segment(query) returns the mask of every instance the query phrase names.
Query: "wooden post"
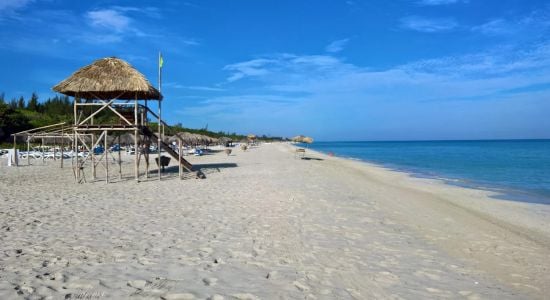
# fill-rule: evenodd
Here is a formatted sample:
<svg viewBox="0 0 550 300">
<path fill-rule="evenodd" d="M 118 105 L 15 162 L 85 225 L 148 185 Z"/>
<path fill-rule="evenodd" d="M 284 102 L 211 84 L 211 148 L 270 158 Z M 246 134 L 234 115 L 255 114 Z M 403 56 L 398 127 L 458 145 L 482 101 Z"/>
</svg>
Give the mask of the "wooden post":
<svg viewBox="0 0 550 300">
<path fill-rule="evenodd" d="M 121 158 L 121 149 L 120 144 L 121 146 L 120 139 L 120 134 L 118 137 L 118 157 L 119 173 L 119 179 L 122 180 L 122 175 Z"/>
<path fill-rule="evenodd" d="M 75 94 L 74 101 L 73 109 L 74 117 L 74 122 L 73 133 L 74 137 L 73 146 L 73 157 L 72 161 L 73 167 L 73 172 L 75 172 L 76 176 L 76 182 L 79 183 L 80 179 L 80 170 L 78 152 L 77 127 L 78 123 L 77 116 L 77 105 L 78 105 L 76 96 Z M 75 155 L 76 157 L 76 166 L 75 163 Z"/>
<path fill-rule="evenodd" d="M 109 161 L 107 145 L 107 131 L 104 131 L 104 155 L 105 159 L 106 177 L 106 183 L 109 183 L 109 170 L 108 165 L 109 167 Z"/>
<path fill-rule="evenodd" d="M 80 160 L 79 156 L 78 137 L 78 133 L 75 128 L 75 134 L 74 132 L 75 138 L 75 143 L 74 141 L 75 147 L 76 161 L 76 165 L 77 183 L 80 183 Z"/>
<path fill-rule="evenodd" d="M 72 169 L 74 174 L 77 174 L 75 173 L 74 172 L 76 171 L 75 168 L 74 159 L 75 161 L 75 149 L 74 132 L 74 127 L 73 129 L 73 141 L 71 146 L 72 150 L 71 157 L 71 165 Z"/>
<path fill-rule="evenodd" d="M 30 164 L 30 154 L 29 156 L 30 152 L 30 137 L 31 136 L 27 135 L 27 161 L 29 166 Z"/>
<path fill-rule="evenodd" d="M 14 158 L 13 156 L 14 161 L 14 165 L 17 166 L 18 166 L 18 161 L 16 143 L 16 135 L 14 135 Z M 28 156 L 28 153 L 27 154 Z"/>
<path fill-rule="evenodd" d="M 63 168 L 64 158 L 64 145 L 65 137 L 64 132 L 64 128 L 62 125 L 61 134 L 62 137 L 61 142 L 61 157 L 60 168 Z"/>
<path fill-rule="evenodd" d="M 161 131 L 162 122 L 161 115 L 161 107 L 162 97 L 159 97 L 158 104 L 158 145 L 157 143 L 158 150 L 157 148 L 158 154 L 158 174 L 159 182 L 161 179 L 161 138 L 162 140 Z M 158 79 L 159 79 L 158 85 L 159 95 L 161 92 L 161 85 L 162 79 L 161 75 L 162 75 L 161 71 L 162 67 L 162 57 L 160 51 L 159 54 L 159 67 L 158 71 L 159 75 Z"/>
<path fill-rule="evenodd" d="M 134 122 L 135 130 L 135 141 L 134 145 L 135 147 L 135 154 L 134 158 L 135 162 L 135 178 L 138 183 L 139 181 L 139 170 L 138 151 L 139 151 L 138 146 L 138 129 L 137 110 L 137 94 L 136 97 L 134 107 L 134 112 L 135 118 Z"/>
<path fill-rule="evenodd" d="M 161 179 L 161 138 L 162 140 L 161 131 L 161 101 L 159 98 L 158 105 L 159 114 L 158 121 L 158 139 L 157 143 L 158 159 L 158 174 L 159 182 Z"/>
<path fill-rule="evenodd" d="M 91 159 L 92 165 L 91 164 L 92 170 L 92 178 L 95 182 L 96 176 L 96 166 L 95 162 L 96 158 L 95 157 L 95 153 L 93 145 L 95 144 L 95 133 L 92 133 L 91 136 L 91 147 L 92 145 L 91 153 L 88 155 L 91 155 Z"/>
<path fill-rule="evenodd" d="M 145 144 L 143 147 L 143 153 L 146 165 L 146 169 L 145 174 L 146 172 L 146 178 L 149 178 L 149 170 L 150 166 L 149 155 L 148 150 L 149 152 L 149 148 L 148 144 Z"/>
<path fill-rule="evenodd" d="M 92 147 L 91 151 L 90 155 L 91 153 L 92 171 L 92 178 L 95 182 L 96 178 L 96 172 L 95 155 L 95 151 L 94 147 L 95 143 L 95 132 L 91 134 L 91 147 Z M 94 117 L 92 116 L 90 120 L 91 125 L 94 125 Z"/>
<path fill-rule="evenodd" d="M 179 178 L 182 179 L 182 168 L 181 164 L 182 150 L 182 143 L 181 139 L 178 139 L 178 162 Z"/>
<path fill-rule="evenodd" d="M 42 161 L 43 165 L 45 163 L 44 150 L 44 138 L 41 138 L 41 147 Z"/>
</svg>

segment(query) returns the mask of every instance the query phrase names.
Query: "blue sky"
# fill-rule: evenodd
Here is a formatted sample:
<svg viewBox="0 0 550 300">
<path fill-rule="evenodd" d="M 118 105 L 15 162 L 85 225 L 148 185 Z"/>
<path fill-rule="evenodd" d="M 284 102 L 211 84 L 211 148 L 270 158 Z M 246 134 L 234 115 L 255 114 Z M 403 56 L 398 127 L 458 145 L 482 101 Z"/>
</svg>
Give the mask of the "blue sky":
<svg viewBox="0 0 550 300">
<path fill-rule="evenodd" d="M 162 51 L 165 64 L 163 70 L 163 115 L 169 123 L 181 122 L 184 126 L 234 132 L 289 136 L 304 134 L 320 140 L 384 140 L 550 138 L 550 4 L 546 1 L 512 0 L 370 0 L 329 0 L 139 1 L 1 0 L 0 5 L 0 90 L 9 99 L 23 95 L 27 98 L 35 90 L 42 99 L 54 95 L 50 88 L 79 68 L 103 57 L 114 56 L 127 60 L 157 85 L 157 51 Z"/>
</svg>

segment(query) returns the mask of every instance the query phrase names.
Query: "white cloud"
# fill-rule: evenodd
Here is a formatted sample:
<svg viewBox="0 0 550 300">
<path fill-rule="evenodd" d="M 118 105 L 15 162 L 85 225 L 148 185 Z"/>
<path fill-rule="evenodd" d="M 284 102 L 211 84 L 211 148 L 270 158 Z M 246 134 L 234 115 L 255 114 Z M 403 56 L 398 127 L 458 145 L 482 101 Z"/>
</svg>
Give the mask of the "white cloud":
<svg viewBox="0 0 550 300">
<path fill-rule="evenodd" d="M 112 29 L 117 32 L 123 32 L 127 30 L 131 22 L 130 18 L 124 15 L 119 11 L 111 9 L 105 9 L 92 11 L 87 12 L 86 16 L 88 20 L 92 26 L 107 29 Z"/>
<path fill-rule="evenodd" d="M 157 19 L 161 17 L 161 12 L 158 8 L 152 7 L 111 6 L 107 8 L 88 11 L 85 16 L 89 29 L 80 34 L 86 42 L 91 43 L 103 44 L 120 42 L 130 37 L 147 38 L 151 41 L 155 40 L 158 44 L 170 44 L 170 47 L 165 46 L 164 49 L 177 49 L 183 46 L 197 46 L 201 44 L 195 39 L 183 37 L 175 34 L 171 31 L 166 29 L 160 29 L 156 22 L 151 22 L 151 19 Z"/>
<path fill-rule="evenodd" d="M 478 26 L 474 26 L 471 31 L 476 31 L 488 35 L 500 35 L 511 34 L 517 32 L 517 28 L 510 23 L 503 19 L 495 19 L 488 22 Z"/>
<path fill-rule="evenodd" d="M 5 11 L 11 11 L 25 7 L 28 4 L 32 2 L 32 0 L 3 0 L 1 1 L 0 2 L 0 12 Z"/>
<path fill-rule="evenodd" d="M 401 19 L 401 27 L 406 29 L 430 33 L 436 32 L 449 31 L 458 27 L 458 23 L 454 19 L 448 18 L 426 18 L 418 16 L 410 16 Z"/>
<path fill-rule="evenodd" d="M 463 2 L 465 3 L 469 2 L 466 0 L 422 0 L 418 2 L 418 4 L 423 5 L 429 6 L 444 5 L 459 3 Z"/>
<path fill-rule="evenodd" d="M 155 18 L 158 19 L 162 17 L 162 15 L 160 9 L 155 7 L 143 7 L 121 6 L 111 6 L 110 9 L 121 12 L 126 12 L 139 13 L 151 18 Z"/>
<path fill-rule="evenodd" d="M 472 31 L 491 36 L 499 36 L 520 35 L 521 37 L 537 35 L 547 35 L 550 27 L 550 5 L 548 8 L 541 10 L 534 11 L 527 15 L 514 18 L 499 18 L 490 20 L 480 25 L 471 28 Z"/>
<path fill-rule="evenodd" d="M 349 41 L 349 39 L 340 39 L 342 40 L 337 40 L 332 42 L 328 45 L 326 46 L 325 50 L 326 52 L 335 53 L 342 51 Z"/>
<path fill-rule="evenodd" d="M 217 92 L 226 91 L 226 89 L 217 87 L 203 86 L 189 86 L 180 84 L 173 82 L 168 82 L 163 84 L 163 86 L 178 89 L 183 89 L 200 91 Z"/>
<path fill-rule="evenodd" d="M 209 97 L 186 106 L 178 113 L 191 122 L 201 123 L 207 118 L 212 128 L 228 129 L 228 124 L 233 124 L 231 130 L 242 132 L 255 131 L 290 136 L 304 131 L 318 138 L 376 138 L 397 139 L 406 138 L 410 132 L 416 132 L 416 138 L 497 138 L 549 136 L 540 129 L 541 110 L 550 109 L 550 104 L 547 100 L 550 95 L 550 43 L 515 48 L 498 48 L 468 55 L 443 57 L 413 62 L 381 70 L 373 70 L 351 64 L 333 55 L 306 55 L 284 54 L 270 55 L 232 64 L 225 67 L 233 78 L 248 79 L 250 89 L 232 90 L 233 96 Z"/>
<path fill-rule="evenodd" d="M 256 59 L 248 61 L 224 66 L 224 70 L 227 70 L 235 72 L 226 80 L 232 82 L 241 79 L 245 77 L 255 77 L 265 75 L 268 73 L 266 66 L 276 62 L 275 60 L 265 59 Z"/>
<path fill-rule="evenodd" d="M 224 70 L 233 71 L 227 81 L 232 82 L 246 78 L 256 79 L 261 78 L 270 78 L 279 77 L 297 80 L 301 78 L 306 80 L 310 73 L 322 74 L 326 72 L 337 73 L 344 72 L 346 68 L 352 68 L 353 66 L 346 64 L 336 57 L 328 55 L 297 55 L 285 53 L 238 63 L 225 66 Z"/>
</svg>

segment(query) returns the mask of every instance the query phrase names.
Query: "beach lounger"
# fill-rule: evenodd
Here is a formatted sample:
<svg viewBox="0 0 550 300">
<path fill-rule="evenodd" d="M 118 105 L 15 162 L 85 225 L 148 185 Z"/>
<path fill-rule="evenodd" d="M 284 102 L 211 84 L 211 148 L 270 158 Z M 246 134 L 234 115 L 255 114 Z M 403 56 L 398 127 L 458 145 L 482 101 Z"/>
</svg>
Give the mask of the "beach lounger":
<svg viewBox="0 0 550 300">
<path fill-rule="evenodd" d="M 295 158 L 297 157 L 304 158 L 305 154 L 305 149 L 303 148 L 297 148 L 295 152 Z"/>
</svg>

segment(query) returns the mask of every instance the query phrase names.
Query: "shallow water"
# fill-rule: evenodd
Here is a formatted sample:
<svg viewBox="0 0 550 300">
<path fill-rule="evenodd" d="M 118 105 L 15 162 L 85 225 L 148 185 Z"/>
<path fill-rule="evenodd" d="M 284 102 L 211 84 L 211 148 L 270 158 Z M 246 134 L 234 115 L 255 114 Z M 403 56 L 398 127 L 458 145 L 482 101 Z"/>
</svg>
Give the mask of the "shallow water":
<svg viewBox="0 0 550 300">
<path fill-rule="evenodd" d="M 418 176 L 442 179 L 451 183 L 479 188 L 496 189 L 524 201 L 550 204 L 550 140 L 501 140 L 477 141 L 415 141 L 383 142 L 316 142 L 308 147 L 326 153 L 330 152 L 337 156 L 362 160 L 376 163 L 399 170 L 410 172 Z"/>
</svg>

